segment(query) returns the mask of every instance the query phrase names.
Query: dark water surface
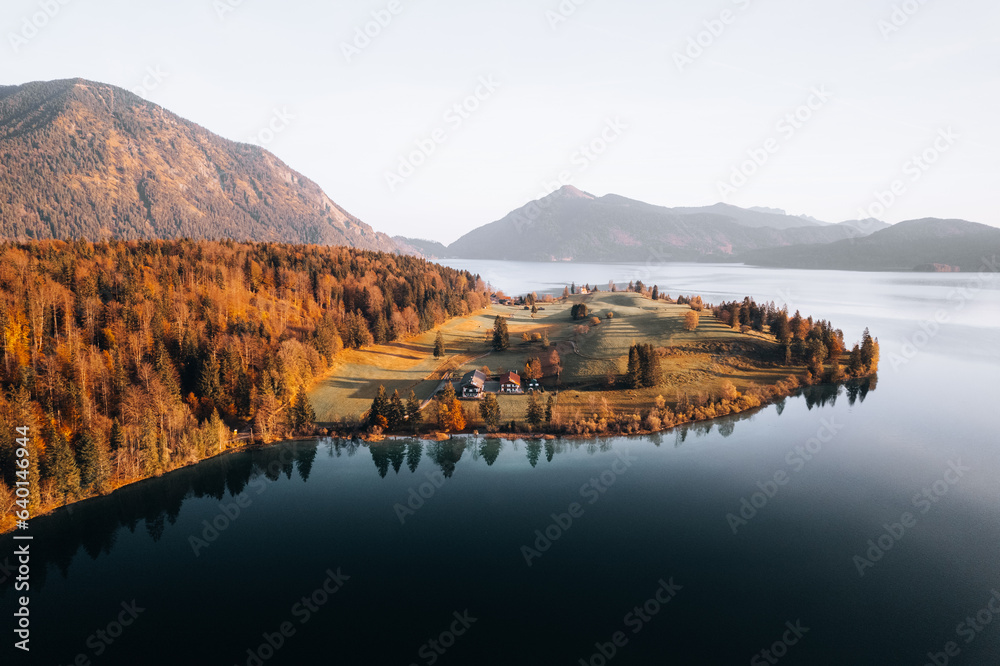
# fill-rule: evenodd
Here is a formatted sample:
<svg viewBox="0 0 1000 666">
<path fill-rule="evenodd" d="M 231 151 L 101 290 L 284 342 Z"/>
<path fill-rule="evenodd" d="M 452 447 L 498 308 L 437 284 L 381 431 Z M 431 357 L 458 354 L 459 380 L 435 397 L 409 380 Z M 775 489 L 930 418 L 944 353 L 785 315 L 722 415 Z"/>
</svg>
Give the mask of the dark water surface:
<svg viewBox="0 0 1000 666">
<path fill-rule="evenodd" d="M 647 438 L 543 442 L 458 439 L 442 443 L 396 441 L 370 447 L 346 442 L 290 443 L 260 451 L 231 454 L 32 521 L 32 653 L 28 660 L 11 648 L 15 592 L 8 577 L 1 585 L 5 663 L 71 664 L 81 654 L 93 664 L 762 664 L 909 664 L 942 663 L 951 641 L 950 664 L 1000 664 L 1000 614 L 989 610 L 994 591 L 1000 591 L 1000 448 L 997 434 L 1000 304 L 996 281 L 978 282 L 974 276 L 769 271 L 727 266 L 645 267 L 616 267 L 672 293 L 701 293 L 713 301 L 747 294 L 834 321 L 852 342 L 869 325 L 882 344 L 882 369 L 876 387 L 811 391 L 751 414 Z M 610 267 L 524 266 L 517 270 L 544 283 L 547 271 L 580 271 L 563 279 L 607 283 Z M 0 538 L 0 559 L 14 551 L 10 536 Z"/>
</svg>

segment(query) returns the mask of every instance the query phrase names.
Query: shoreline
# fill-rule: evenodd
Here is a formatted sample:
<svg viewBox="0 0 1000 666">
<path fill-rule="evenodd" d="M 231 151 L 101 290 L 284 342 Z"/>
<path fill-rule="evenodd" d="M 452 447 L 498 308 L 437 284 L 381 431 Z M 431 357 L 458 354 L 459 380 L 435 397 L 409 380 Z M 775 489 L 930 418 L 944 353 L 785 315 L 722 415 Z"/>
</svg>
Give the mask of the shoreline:
<svg viewBox="0 0 1000 666">
<path fill-rule="evenodd" d="M 871 379 L 877 376 L 876 372 L 835 383 L 817 383 L 798 387 L 794 390 L 773 395 L 760 404 L 724 414 L 700 419 L 688 419 L 657 430 L 640 430 L 628 433 L 612 432 L 579 433 L 511 432 L 482 433 L 477 431 L 452 433 L 435 432 L 411 435 L 391 434 L 374 437 L 366 435 L 344 436 L 337 434 L 314 434 L 266 443 L 259 440 L 219 452 L 207 457 L 181 465 L 157 475 L 136 479 L 120 485 L 105 493 L 92 495 L 50 508 L 31 517 L 28 522 L 36 518 L 49 515 L 59 510 L 92 500 L 112 496 L 120 490 L 144 482 L 164 477 L 170 474 L 226 455 L 269 448 L 293 442 L 333 439 L 342 441 L 359 440 L 371 446 L 388 441 L 402 440 L 428 442 L 450 441 L 454 439 L 517 441 L 533 441 L 584 440 L 617 437 L 646 437 L 672 431 L 682 427 L 709 422 L 762 410 L 790 397 L 801 396 L 807 388 L 818 386 L 831 386 L 841 387 Z M 8 515 L 0 524 L 0 536 L 15 532 L 16 523 L 12 515 Z"/>
</svg>

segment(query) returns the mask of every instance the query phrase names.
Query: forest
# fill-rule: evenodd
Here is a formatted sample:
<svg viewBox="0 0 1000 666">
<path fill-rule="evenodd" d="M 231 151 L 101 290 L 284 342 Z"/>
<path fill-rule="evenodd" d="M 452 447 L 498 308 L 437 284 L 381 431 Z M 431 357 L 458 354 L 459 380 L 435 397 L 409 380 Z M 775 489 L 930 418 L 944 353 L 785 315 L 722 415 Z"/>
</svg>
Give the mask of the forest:
<svg viewBox="0 0 1000 666">
<path fill-rule="evenodd" d="M 313 431 L 313 416 L 306 392 L 313 380 L 328 370 L 343 349 L 406 338 L 489 305 L 484 283 L 476 276 L 411 257 L 341 247 L 182 240 L 176 241 L 42 242 L 0 244 L 0 511 L 5 516 L 13 506 L 18 428 L 28 428 L 32 515 L 212 456 L 245 443 L 252 429 L 254 439 L 267 442 Z"/>
</svg>

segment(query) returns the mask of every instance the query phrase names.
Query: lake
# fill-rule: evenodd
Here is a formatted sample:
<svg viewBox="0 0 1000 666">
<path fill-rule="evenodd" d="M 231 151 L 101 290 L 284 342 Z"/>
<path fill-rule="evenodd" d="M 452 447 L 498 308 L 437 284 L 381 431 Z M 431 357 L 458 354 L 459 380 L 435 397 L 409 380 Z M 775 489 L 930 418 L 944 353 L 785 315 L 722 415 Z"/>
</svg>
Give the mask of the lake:
<svg viewBox="0 0 1000 666">
<path fill-rule="evenodd" d="M 834 389 L 817 387 L 756 412 L 647 437 L 535 442 L 458 438 L 445 442 L 298 442 L 223 456 L 32 521 L 31 659 L 14 652 L 8 628 L 4 664 L 523 664 L 1000 664 L 1000 456 L 996 420 L 1000 363 L 1000 276 L 790 271 L 706 264 L 614 265 L 447 262 L 474 271 L 509 293 L 561 291 L 564 284 L 642 281 L 672 295 L 696 293 L 713 302 L 749 296 L 834 322 L 852 345 L 867 325 L 881 342 L 881 370 L 876 386 Z M 0 568 L 2 607 L 13 609 L 15 595 L 7 568 Z M 0 537 L 0 558 L 14 551 L 14 541 Z"/>
</svg>

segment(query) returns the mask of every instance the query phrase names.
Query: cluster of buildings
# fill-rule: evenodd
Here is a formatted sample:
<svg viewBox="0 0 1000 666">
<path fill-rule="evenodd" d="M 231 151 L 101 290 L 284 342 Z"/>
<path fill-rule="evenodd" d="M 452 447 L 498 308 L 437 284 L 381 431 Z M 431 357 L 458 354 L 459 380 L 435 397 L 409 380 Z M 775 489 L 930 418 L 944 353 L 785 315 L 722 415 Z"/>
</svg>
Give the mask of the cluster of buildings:
<svg viewBox="0 0 1000 666">
<path fill-rule="evenodd" d="M 506 371 L 496 380 L 490 380 L 485 373 L 480 370 L 473 370 L 464 375 L 460 381 L 456 393 L 464 399 L 480 399 L 487 393 L 493 393 L 513 395 L 540 390 L 540 386 L 537 380 L 532 379 L 524 383 L 518 373 L 511 371 Z"/>
</svg>

